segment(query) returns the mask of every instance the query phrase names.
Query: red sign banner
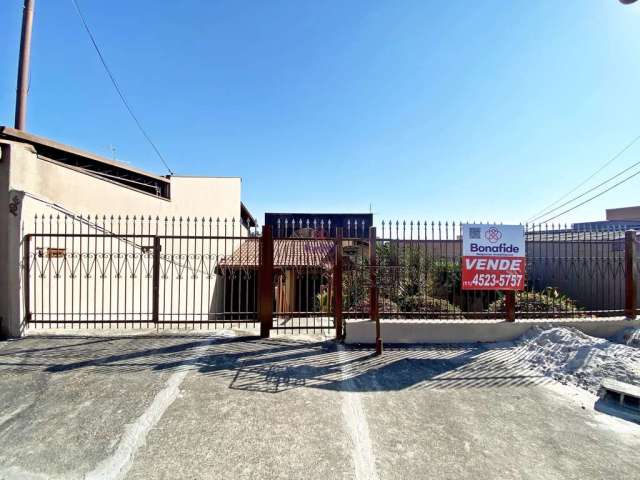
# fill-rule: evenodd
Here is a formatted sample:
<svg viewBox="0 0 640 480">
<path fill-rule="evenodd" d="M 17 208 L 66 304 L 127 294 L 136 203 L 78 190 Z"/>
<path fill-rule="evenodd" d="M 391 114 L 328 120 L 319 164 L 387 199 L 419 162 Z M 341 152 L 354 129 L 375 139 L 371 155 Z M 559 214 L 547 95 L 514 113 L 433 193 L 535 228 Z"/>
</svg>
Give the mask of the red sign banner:
<svg viewBox="0 0 640 480">
<path fill-rule="evenodd" d="M 500 257 L 474 256 L 472 257 L 463 257 L 462 280 L 462 288 L 466 290 L 524 290 L 525 259 L 518 257 Z"/>
<path fill-rule="evenodd" d="M 526 258 L 525 251 L 524 230 L 522 226 L 511 225 L 464 224 L 463 229 L 462 286 L 462 290 L 524 290 L 524 285 Z"/>
</svg>

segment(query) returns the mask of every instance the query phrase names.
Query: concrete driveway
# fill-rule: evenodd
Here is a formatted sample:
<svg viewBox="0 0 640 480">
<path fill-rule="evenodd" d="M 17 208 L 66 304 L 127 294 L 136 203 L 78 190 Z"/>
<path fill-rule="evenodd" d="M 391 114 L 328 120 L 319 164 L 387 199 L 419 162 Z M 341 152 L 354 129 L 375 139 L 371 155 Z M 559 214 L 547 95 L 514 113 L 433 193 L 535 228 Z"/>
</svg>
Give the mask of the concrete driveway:
<svg viewBox="0 0 640 480">
<path fill-rule="evenodd" d="M 312 478 L 396 479 L 413 478 L 446 479 L 565 479 L 638 478 L 637 454 L 640 443 L 640 427 L 593 411 L 594 397 L 571 387 L 561 386 L 524 368 L 513 350 L 505 348 L 488 349 L 480 346 L 388 348 L 383 357 L 372 357 L 369 349 L 345 348 L 317 339 L 286 337 L 264 340 L 223 332 L 215 336 L 95 337 L 67 336 L 36 336 L 0 343 L 0 479 L 165 479 Z"/>
</svg>

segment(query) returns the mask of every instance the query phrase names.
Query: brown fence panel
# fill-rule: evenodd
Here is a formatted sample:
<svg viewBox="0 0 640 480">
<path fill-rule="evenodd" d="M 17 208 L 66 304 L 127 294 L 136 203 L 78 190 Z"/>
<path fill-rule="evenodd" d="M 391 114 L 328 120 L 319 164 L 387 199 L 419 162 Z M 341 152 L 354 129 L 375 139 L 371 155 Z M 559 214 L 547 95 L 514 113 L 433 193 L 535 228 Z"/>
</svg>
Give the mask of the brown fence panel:
<svg viewBox="0 0 640 480">
<path fill-rule="evenodd" d="M 376 237 L 375 277 L 370 277 L 371 268 L 368 247 L 359 239 L 352 239 L 360 248 L 345 249 L 344 315 L 350 318 L 369 318 L 371 309 L 367 292 L 374 280 L 377 287 L 377 306 L 381 319 L 440 319 L 444 320 L 538 318 L 582 318 L 624 315 L 625 309 L 625 265 L 624 230 L 575 230 L 565 226 L 553 225 L 530 225 L 525 227 L 526 253 L 526 287 L 524 291 L 511 294 L 499 291 L 464 291 L 461 286 L 462 223 L 453 222 L 385 222 L 381 224 Z M 637 284 L 631 288 L 637 293 Z"/>
<path fill-rule="evenodd" d="M 27 326 L 45 328 L 146 328 L 169 329 L 195 328 L 208 329 L 257 327 L 257 256 L 254 252 L 259 241 L 253 232 L 230 220 L 135 217 L 78 217 L 65 216 L 37 216 L 31 232 L 25 236 L 25 291 L 26 311 L 32 311 Z"/>
<path fill-rule="evenodd" d="M 335 262 L 335 239 L 297 236 L 289 238 L 277 238 L 273 239 L 274 257 L 273 273 L 274 317 L 273 330 L 282 333 L 319 333 L 330 334 L 335 328 L 333 305 L 333 273 Z"/>
<path fill-rule="evenodd" d="M 39 216 L 24 230 L 23 269 L 25 322 L 32 327 L 63 328 L 146 328 L 169 329 L 194 328 L 242 328 L 258 330 L 266 312 L 272 312 L 272 326 L 261 333 L 319 333 L 341 337 L 343 319 L 436 319 L 441 320 L 539 318 L 583 318 L 637 314 L 638 303 L 636 235 L 619 229 L 582 229 L 556 225 L 526 225 L 526 289 L 510 297 L 499 291 L 463 291 L 461 285 L 462 224 L 455 222 L 383 221 L 370 238 L 360 222 L 347 223 L 339 230 L 328 222 L 283 220 L 277 233 L 272 232 L 271 271 L 264 270 L 265 246 L 257 232 L 233 220 L 196 218 Z"/>
</svg>

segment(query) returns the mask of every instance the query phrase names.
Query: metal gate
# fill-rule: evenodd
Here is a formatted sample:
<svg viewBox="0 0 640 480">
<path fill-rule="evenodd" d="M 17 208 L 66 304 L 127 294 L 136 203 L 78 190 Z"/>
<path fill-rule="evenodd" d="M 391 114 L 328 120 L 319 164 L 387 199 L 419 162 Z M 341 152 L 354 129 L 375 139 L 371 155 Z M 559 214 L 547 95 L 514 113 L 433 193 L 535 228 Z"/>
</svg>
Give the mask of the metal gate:
<svg viewBox="0 0 640 480">
<path fill-rule="evenodd" d="M 261 235 L 232 221 L 207 219 L 113 218 L 51 216 L 36 218 L 32 233 L 25 235 L 23 243 L 23 273 L 25 324 L 30 328 L 137 329 L 261 329 L 264 336 L 271 330 L 286 333 L 308 333 L 327 332 L 335 327 L 330 287 L 332 283 L 331 259 L 334 255 L 334 241 L 274 241 L 271 234 Z"/>
</svg>

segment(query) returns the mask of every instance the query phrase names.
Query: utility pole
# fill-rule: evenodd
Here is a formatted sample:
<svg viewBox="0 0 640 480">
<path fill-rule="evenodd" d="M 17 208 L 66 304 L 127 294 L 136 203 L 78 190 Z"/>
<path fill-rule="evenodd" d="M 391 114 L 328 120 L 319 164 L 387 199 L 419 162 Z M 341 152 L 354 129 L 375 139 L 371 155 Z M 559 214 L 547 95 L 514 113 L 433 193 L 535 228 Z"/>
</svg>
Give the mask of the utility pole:
<svg viewBox="0 0 640 480">
<path fill-rule="evenodd" d="M 19 130 L 25 130 L 26 126 L 27 97 L 28 93 L 30 74 L 29 76 L 31 42 L 35 0 L 24 0 L 20 49 L 18 73 L 16 101 L 15 118 L 15 128 Z"/>
</svg>

